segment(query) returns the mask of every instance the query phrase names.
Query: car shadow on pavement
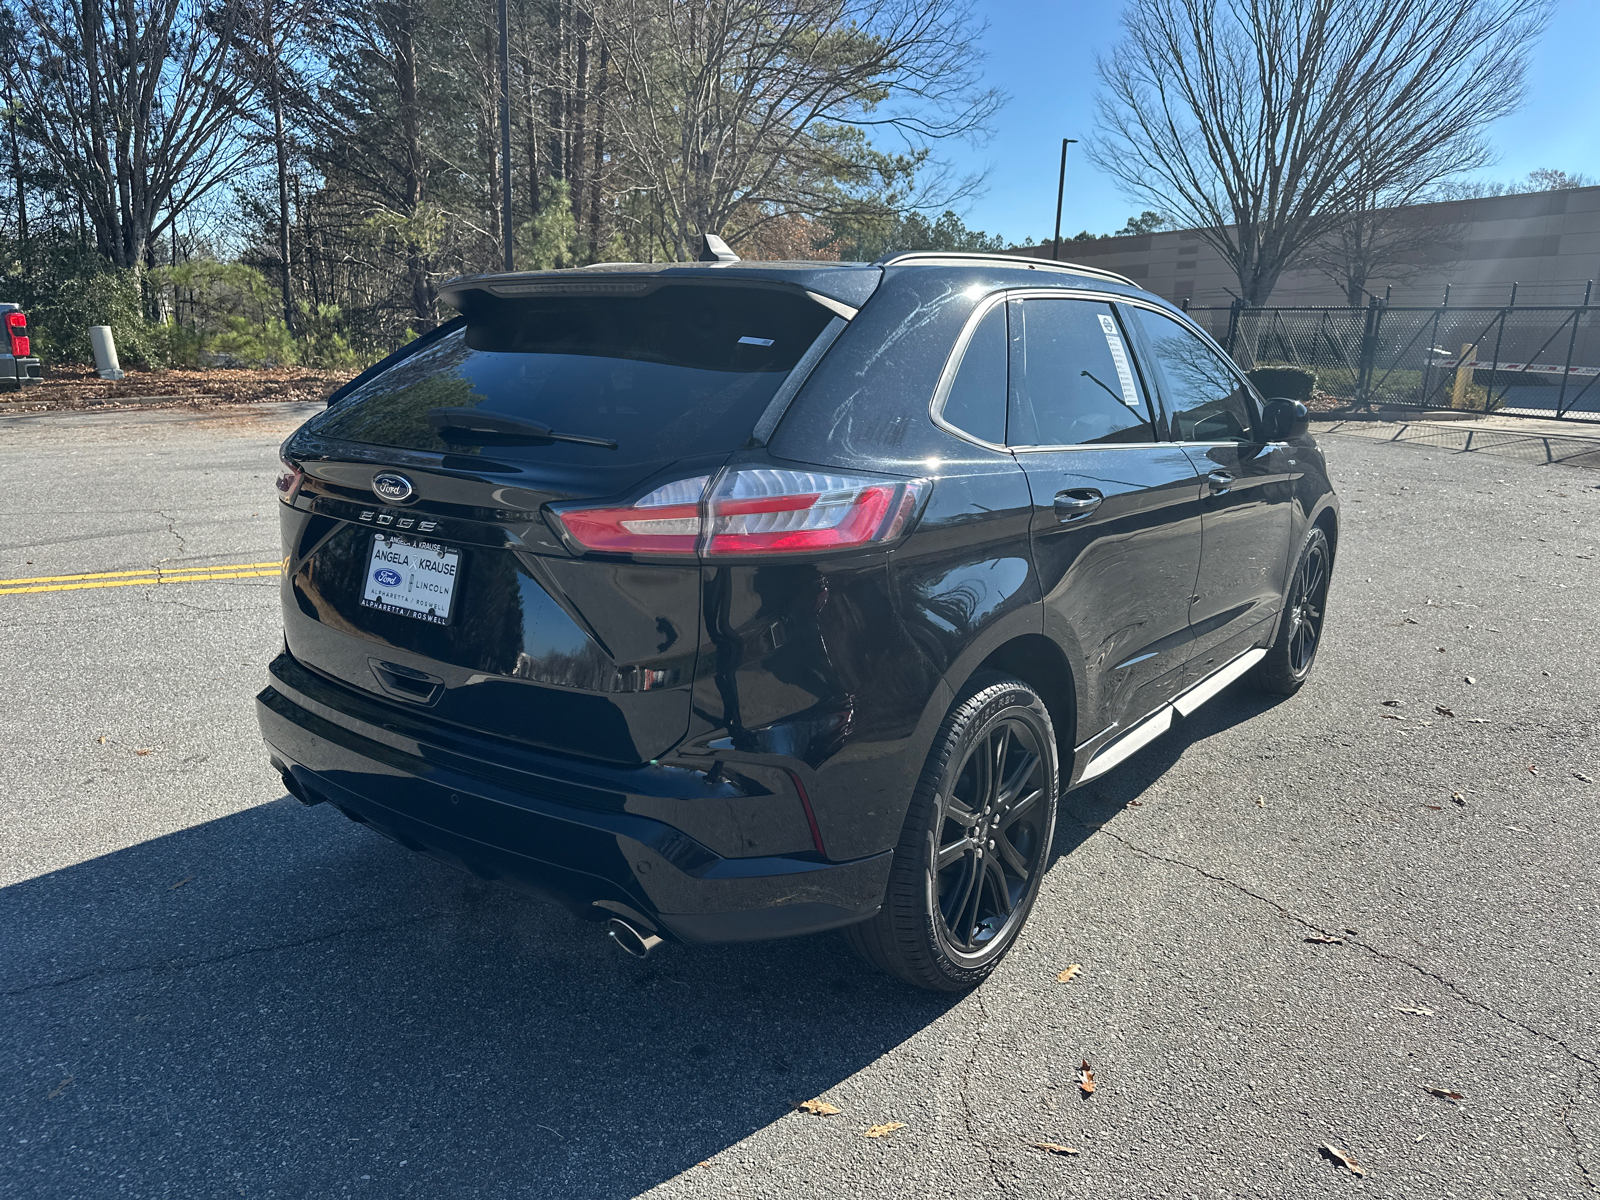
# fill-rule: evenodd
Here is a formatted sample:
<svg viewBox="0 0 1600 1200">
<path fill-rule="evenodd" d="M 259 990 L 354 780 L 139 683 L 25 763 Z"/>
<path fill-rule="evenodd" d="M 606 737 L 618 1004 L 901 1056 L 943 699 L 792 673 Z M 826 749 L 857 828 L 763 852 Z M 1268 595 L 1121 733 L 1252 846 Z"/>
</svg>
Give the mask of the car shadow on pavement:
<svg viewBox="0 0 1600 1200">
<path fill-rule="evenodd" d="M 1283 698 L 1235 687 L 1188 717 L 1176 720 L 1170 731 L 1100 778 L 1066 794 L 1062 799 L 1051 860 L 1070 854 L 1131 804 L 1143 804 L 1142 795 L 1176 764 L 1190 746 L 1234 726 L 1250 721 L 1282 702 Z"/>
<path fill-rule="evenodd" d="M 395 847 L 329 810 L 282 799 L 0 889 L 0 1101 L 15 1139 L 0 1152 L 0 1172 L 26 1196 L 421 1196 L 629 1197 L 691 1169 L 775 1120 L 816 1121 L 790 1105 L 826 1093 L 947 1012 L 957 1001 L 906 987 L 863 968 L 834 935 L 720 948 L 672 946 L 641 963 L 617 951 L 596 925 Z M 862 1127 L 892 1115 L 846 1113 Z"/>
<path fill-rule="evenodd" d="M 287 797 L 1 889 L 0 1100 L 19 1139 L 0 1151 L 0 1170 L 24 1195 L 325 1196 L 630 1197 L 690 1170 L 776 1120 L 813 1121 L 790 1108 L 845 1081 L 952 1009 L 957 999 L 918 991 L 864 969 L 834 935 L 719 947 L 670 946 L 642 963 L 615 950 L 595 925 L 391 845 L 325 807 L 309 810 Z M 1267 699 L 1240 695 L 1209 705 L 1119 769 L 1065 798 L 1055 851 L 1068 854 L 1170 768 L 1190 744 L 1270 708 Z M 897 1115 L 848 1111 L 835 1119 L 865 1125 Z"/>
</svg>

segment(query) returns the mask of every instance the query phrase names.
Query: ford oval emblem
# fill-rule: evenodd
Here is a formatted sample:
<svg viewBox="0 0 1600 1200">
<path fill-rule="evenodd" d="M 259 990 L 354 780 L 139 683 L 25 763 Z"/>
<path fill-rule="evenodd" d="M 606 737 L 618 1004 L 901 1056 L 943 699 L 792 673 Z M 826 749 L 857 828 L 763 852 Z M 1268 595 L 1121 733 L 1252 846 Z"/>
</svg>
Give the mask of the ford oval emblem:
<svg viewBox="0 0 1600 1200">
<path fill-rule="evenodd" d="M 373 477 L 372 489 L 377 496 L 384 500 L 395 503 L 405 501 L 414 495 L 414 487 L 410 480 L 404 476 L 396 473 L 379 473 Z"/>
<path fill-rule="evenodd" d="M 395 570 L 386 567 L 379 569 L 373 573 L 374 580 L 382 586 L 391 588 L 400 585 L 403 577 Z"/>
</svg>

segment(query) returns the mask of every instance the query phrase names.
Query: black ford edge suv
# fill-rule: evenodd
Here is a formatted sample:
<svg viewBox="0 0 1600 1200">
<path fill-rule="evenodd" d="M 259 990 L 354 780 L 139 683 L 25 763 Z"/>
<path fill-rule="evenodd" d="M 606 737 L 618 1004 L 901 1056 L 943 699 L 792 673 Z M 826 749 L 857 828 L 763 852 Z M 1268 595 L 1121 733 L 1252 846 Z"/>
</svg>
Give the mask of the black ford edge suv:
<svg viewBox="0 0 1600 1200">
<path fill-rule="evenodd" d="M 918 985 L 951 991 L 979 983 L 1014 940 L 1042 885 L 1062 790 L 1100 776 L 1239 677 L 1285 695 L 1304 681 L 1318 647 L 1338 529 L 1338 508 L 1301 404 L 1262 400 L 1219 348 L 1174 308 L 1116 275 L 1018 258 L 913 254 L 869 264 L 739 263 L 627 265 L 458 279 L 443 294 L 461 315 L 360 375 L 284 443 L 281 477 L 285 642 L 257 708 L 273 763 L 302 802 L 328 804 L 404 845 L 600 918 L 636 954 L 664 939 L 731 942 L 840 928 L 865 959 Z"/>
</svg>

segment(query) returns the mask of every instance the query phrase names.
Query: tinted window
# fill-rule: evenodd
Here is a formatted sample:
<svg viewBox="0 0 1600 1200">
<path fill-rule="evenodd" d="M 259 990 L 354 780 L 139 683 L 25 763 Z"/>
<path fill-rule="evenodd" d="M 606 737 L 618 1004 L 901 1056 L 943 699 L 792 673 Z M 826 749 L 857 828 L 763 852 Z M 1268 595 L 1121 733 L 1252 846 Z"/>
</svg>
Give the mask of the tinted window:
<svg viewBox="0 0 1600 1200">
<path fill-rule="evenodd" d="M 1009 303 L 1012 351 L 1010 443 L 1016 445 L 1066 445 L 1154 441 L 1149 409 L 1114 314 L 1108 304 L 1083 300 L 1032 298 Z"/>
<path fill-rule="evenodd" d="M 617 451 L 558 442 L 484 449 L 495 458 L 617 465 L 735 449 L 742 444 L 785 377 L 833 315 L 805 297 L 775 290 L 737 287 L 667 286 L 638 297 L 551 297 L 498 303 L 457 332 L 393 366 L 308 423 L 307 430 L 331 438 L 437 452 L 478 453 L 480 448 L 441 441 L 427 422 L 429 408 L 469 406 L 534 420 L 560 432 L 615 439 Z"/>
<path fill-rule="evenodd" d="M 1200 338 L 1174 320 L 1146 309 L 1128 308 L 1128 312 L 1141 324 L 1162 379 L 1162 392 L 1173 427 L 1174 440 L 1206 442 L 1251 441 L 1252 407 L 1247 392 L 1231 364 Z"/>
<path fill-rule="evenodd" d="M 1004 444 L 1005 432 L 1008 356 L 1005 304 L 998 304 L 983 317 L 968 343 L 941 413 L 946 422 L 980 439 L 997 444 Z"/>
</svg>

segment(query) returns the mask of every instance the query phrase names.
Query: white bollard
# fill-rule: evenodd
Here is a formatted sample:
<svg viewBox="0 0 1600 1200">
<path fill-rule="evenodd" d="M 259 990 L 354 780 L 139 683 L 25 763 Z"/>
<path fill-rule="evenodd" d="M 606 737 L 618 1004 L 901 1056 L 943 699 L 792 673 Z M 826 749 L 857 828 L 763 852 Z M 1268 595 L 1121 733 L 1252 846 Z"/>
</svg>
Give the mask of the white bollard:
<svg viewBox="0 0 1600 1200">
<path fill-rule="evenodd" d="M 95 326 L 89 328 L 89 335 L 94 355 L 98 375 L 103 379 L 118 380 L 125 376 L 120 366 L 110 326 Z"/>
</svg>

